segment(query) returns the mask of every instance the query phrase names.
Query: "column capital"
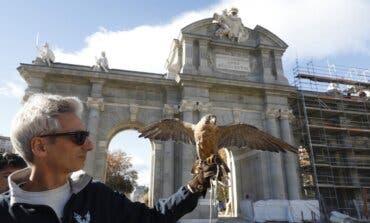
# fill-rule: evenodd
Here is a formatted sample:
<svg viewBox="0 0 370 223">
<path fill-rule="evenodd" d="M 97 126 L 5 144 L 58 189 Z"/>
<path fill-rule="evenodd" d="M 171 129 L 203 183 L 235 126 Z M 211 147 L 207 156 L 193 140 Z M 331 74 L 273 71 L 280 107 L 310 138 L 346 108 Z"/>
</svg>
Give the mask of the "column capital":
<svg viewBox="0 0 370 223">
<path fill-rule="evenodd" d="M 209 113 L 210 110 L 212 106 L 212 104 L 208 102 L 195 102 L 194 108 L 195 106 L 195 111 L 198 111 L 204 113 Z"/>
<path fill-rule="evenodd" d="M 89 108 L 94 108 L 100 111 L 104 111 L 104 99 L 102 98 L 88 97 L 86 103 Z"/>
<path fill-rule="evenodd" d="M 179 111 L 182 112 L 188 111 L 192 111 L 196 110 L 194 108 L 195 102 L 186 100 L 182 100 L 180 104 Z"/>
<path fill-rule="evenodd" d="M 291 109 L 281 109 L 280 112 L 280 119 L 286 119 L 290 122 L 292 122 L 295 118 Z"/>
<path fill-rule="evenodd" d="M 264 55 L 269 55 L 271 51 L 270 49 L 260 49 L 261 54 Z"/>
<path fill-rule="evenodd" d="M 191 42 L 192 45 L 192 42 L 194 39 L 195 38 L 190 36 L 186 36 L 182 38 L 181 41 L 184 42 Z"/>
<path fill-rule="evenodd" d="M 105 140 L 101 140 L 99 141 L 98 142 L 98 146 L 102 148 L 108 149 L 108 142 Z"/>
<path fill-rule="evenodd" d="M 177 105 L 164 104 L 163 111 L 163 115 L 166 117 L 173 117 L 174 115 L 179 113 L 179 106 Z"/>
<path fill-rule="evenodd" d="M 202 39 L 198 40 L 200 46 L 208 46 L 209 40 L 205 40 Z"/>
<path fill-rule="evenodd" d="M 280 50 L 279 50 L 274 50 L 274 53 L 275 59 L 281 59 L 282 55 L 283 57 L 284 51 Z"/>
<path fill-rule="evenodd" d="M 280 117 L 280 109 L 272 107 L 268 108 L 266 110 L 266 117 L 270 119 L 270 118 L 274 118 L 275 119 Z"/>
</svg>

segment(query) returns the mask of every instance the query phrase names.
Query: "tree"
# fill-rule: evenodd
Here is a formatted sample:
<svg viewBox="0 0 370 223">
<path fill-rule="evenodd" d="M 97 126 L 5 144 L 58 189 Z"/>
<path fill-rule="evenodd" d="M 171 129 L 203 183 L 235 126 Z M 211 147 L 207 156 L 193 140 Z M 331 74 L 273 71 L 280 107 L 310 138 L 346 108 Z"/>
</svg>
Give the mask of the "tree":
<svg viewBox="0 0 370 223">
<path fill-rule="evenodd" d="M 127 194 L 131 193 L 137 185 L 138 174 L 136 170 L 132 170 L 131 157 L 124 152 L 118 151 L 112 153 L 108 151 L 107 163 L 106 184 L 114 190 Z"/>
<path fill-rule="evenodd" d="M 149 205 L 149 189 L 150 188 L 146 187 L 145 192 L 146 193 L 142 196 L 141 201 L 143 203 L 147 205 L 148 207 Z"/>
</svg>

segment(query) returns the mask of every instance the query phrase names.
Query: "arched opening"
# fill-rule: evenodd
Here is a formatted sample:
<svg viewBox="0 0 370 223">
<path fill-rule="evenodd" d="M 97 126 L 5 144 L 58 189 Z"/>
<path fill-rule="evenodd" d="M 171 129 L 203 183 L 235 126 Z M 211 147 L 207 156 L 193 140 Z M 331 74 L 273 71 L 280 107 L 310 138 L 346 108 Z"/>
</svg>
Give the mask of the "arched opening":
<svg viewBox="0 0 370 223">
<path fill-rule="evenodd" d="M 121 174 L 129 181 L 114 181 L 114 179 L 110 182 L 114 185 L 121 183 L 126 185 L 132 183 L 132 188 L 130 186 L 122 187 L 117 187 L 127 191 L 120 191 L 123 192 L 129 191 L 132 189 L 132 193 L 125 193 L 132 201 L 138 201 L 151 205 L 151 182 L 152 162 L 151 157 L 152 149 L 152 145 L 149 140 L 138 137 L 140 133 L 136 130 L 132 129 L 126 129 L 115 134 L 111 139 L 109 143 L 108 149 L 106 173 L 106 182 L 109 186 L 109 177 L 114 178 L 114 174 L 108 174 L 117 171 L 117 164 L 124 168 L 125 173 Z M 120 164 L 116 162 L 130 162 L 131 165 L 120 163 Z M 116 165 L 116 169 L 110 168 L 109 170 L 109 165 L 113 166 Z M 137 175 L 136 180 L 133 171 L 136 171 Z"/>
<path fill-rule="evenodd" d="M 226 148 L 221 148 L 218 153 L 227 165 L 230 170 L 230 171 L 227 177 L 222 180 L 222 184 L 225 184 L 220 186 L 217 193 L 218 193 L 219 201 L 221 204 L 219 202 L 218 210 L 218 216 L 223 217 L 237 217 L 237 199 L 235 169 L 234 159 L 233 156 L 232 151 Z"/>
</svg>

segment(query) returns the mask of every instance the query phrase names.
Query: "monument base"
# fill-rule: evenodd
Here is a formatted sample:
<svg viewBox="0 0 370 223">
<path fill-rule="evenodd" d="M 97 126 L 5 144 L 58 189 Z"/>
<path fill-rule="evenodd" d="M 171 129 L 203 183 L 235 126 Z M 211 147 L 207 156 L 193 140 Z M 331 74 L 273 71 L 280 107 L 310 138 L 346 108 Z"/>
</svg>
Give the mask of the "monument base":
<svg viewBox="0 0 370 223">
<path fill-rule="evenodd" d="M 182 217 L 179 221 L 180 222 L 184 222 L 188 223 L 193 222 L 209 222 L 210 216 L 210 200 L 206 198 L 207 199 L 200 199 L 199 198 L 197 207 L 191 212 Z M 215 205 L 212 205 L 212 211 L 211 216 L 212 222 L 217 222 L 218 213 Z"/>
</svg>

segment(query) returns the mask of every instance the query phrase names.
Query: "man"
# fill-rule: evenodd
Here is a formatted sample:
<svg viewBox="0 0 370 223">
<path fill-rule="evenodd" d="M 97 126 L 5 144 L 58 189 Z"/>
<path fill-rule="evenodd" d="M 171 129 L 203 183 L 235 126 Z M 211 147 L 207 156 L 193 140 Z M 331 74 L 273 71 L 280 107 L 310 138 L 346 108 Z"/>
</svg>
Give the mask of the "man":
<svg viewBox="0 0 370 223">
<path fill-rule="evenodd" d="M 87 154 L 93 148 L 87 132 L 81 120 L 83 106 L 80 100 L 74 97 L 65 97 L 54 95 L 37 94 L 31 97 L 16 116 L 12 125 L 11 140 L 14 147 L 30 165 L 30 167 L 11 174 L 9 178 L 10 195 L 0 195 L 0 218 L 2 223 L 19 222 L 82 222 L 86 223 L 95 222 L 123 222 L 127 223 L 164 222 L 174 222 L 195 208 L 199 197 L 204 194 L 209 186 L 209 179 L 215 175 L 216 169 L 215 158 L 201 164 L 201 171 L 189 183 L 167 199 L 157 203 L 154 208 L 149 208 L 141 203 L 133 203 L 123 195 L 113 191 L 102 183 L 92 181 L 91 177 L 81 171 L 71 174 L 83 167 Z"/>
<path fill-rule="evenodd" d="M 8 183 L 7 179 L 10 174 L 17 170 L 25 168 L 27 165 L 25 162 L 19 155 L 11 153 L 0 153 L 0 193 L 6 192 L 8 189 Z"/>
</svg>

